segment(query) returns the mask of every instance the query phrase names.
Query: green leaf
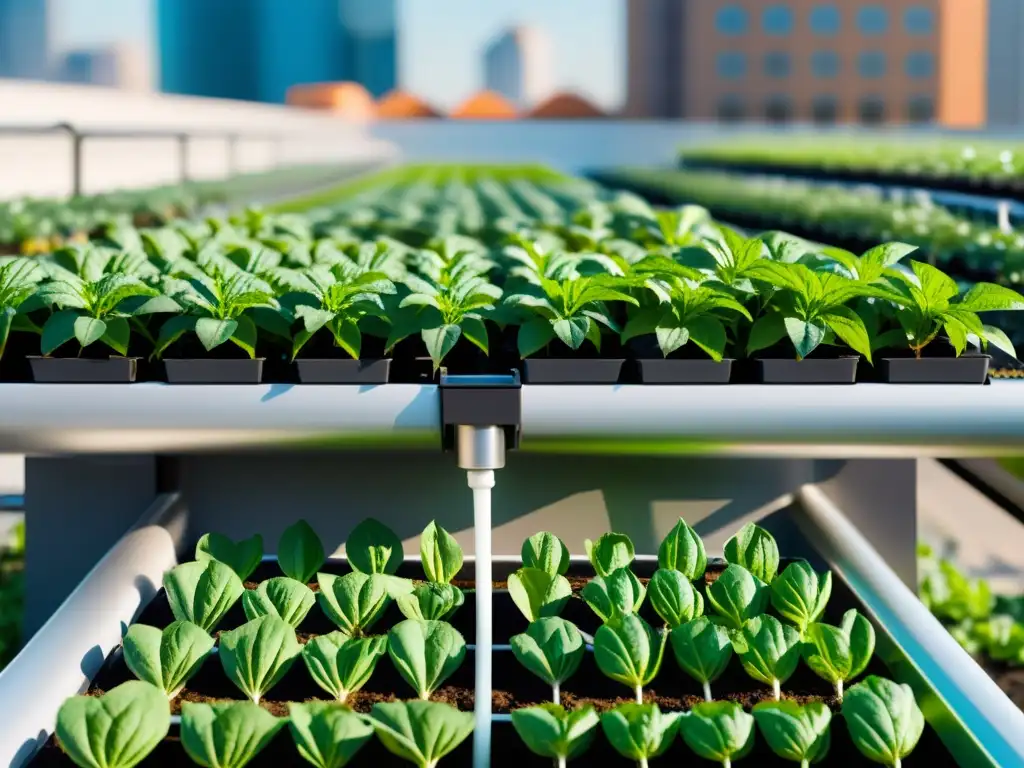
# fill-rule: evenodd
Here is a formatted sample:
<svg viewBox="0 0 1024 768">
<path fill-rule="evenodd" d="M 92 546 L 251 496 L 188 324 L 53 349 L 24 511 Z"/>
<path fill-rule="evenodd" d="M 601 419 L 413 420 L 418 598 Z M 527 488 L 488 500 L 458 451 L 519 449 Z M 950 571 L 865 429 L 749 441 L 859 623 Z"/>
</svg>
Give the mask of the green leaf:
<svg viewBox="0 0 1024 768">
<path fill-rule="evenodd" d="M 107 330 L 107 324 L 102 320 L 97 318 L 86 316 L 78 316 L 74 322 L 74 334 L 79 343 L 83 348 L 92 344 L 101 339 Z"/>
<path fill-rule="evenodd" d="M 158 358 L 161 357 L 168 347 L 179 339 L 182 335 L 195 329 L 196 318 L 184 315 L 180 315 L 169 318 L 161 327 L 154 351 L 154 356 Z"/>
<path fill-rule="evenodd" d="M 323 565 L 326 559 L 323 546 L 317 534 L 305 520 L 299 520 L 283 531 L 278 544 L 278 564 L 285 575 L 303 584 L 309 583 Z"/>
<path fill-rule="evenodd" d="M 441 584 L 447 584 L 455 578 L 462 566 L 463 560 L 463 553 L 461 548 L 454 538 L 444 529 L 437 525 L 435 521 L 431 521 L 421 535 L 420 546 L 421 560 L 426 577 L 429 581 Z"/>
<path fill-rule="evenodd" d="M 798 359 L 804 359 L 809 355 L 823 342 L 827 329 L 823 322 L 817 320 L 809 322 L 795 317 L 784 317 L 783 322 L 788 336 L 793 344 Z"/>
<path fill-rule="evenodd" d="M 601 724 L 603 732 L 614 749 L 625 758 L 635 761 L 646 761 L 662 755 L 671 745 L 676 736 L 683 713 L 677 712 L 663 714 L 657 704 L 624 703 L 601 715 Z"/>
<path fill-rule="evenodd" d="M 230 337 L 230 341 L 247 353 L 251 360 L 255 358 L 255 348 L 257 341 L 257 329 L 255 324 L 251 318 L 246 315 L 242 315 L 237 320 L 237 326 Z"/>
<path fill-rule="evenodd" d="M 242 604 L 247 619 L 252 620 L 266 615 L 275 616 L 284 620 L 294 628 L 298 628 L 316 601 L 313 591 L 304 583 L 288 577 L 275 577 L 261 582 L 255 590 L 249 589 L 242 594 Z"/>
<path fill-rule="evenodd" d="M 58 348 L 75 337 L 76 322 L 81 315 L 77 310 L 62 310 L 51 315 L 44 324 L 41 339 L 41 350 L 43 355 L 49 355 Z"/>
<path fill-rule="evenodd" d="M 117 686 L 101 696 L 75 696 L 65 701 L 58 711 L 55 733 L 58 743 L 75 764 L 83 768 L 131 768 L 144 760 L 168 733 L 170 726 L 170 710 L 168 700 L 161 688 L 142 681 L 129 681 Z"/>
<path fill-rule="evenodd" d="M 237 319 L 222 319 L 207 317 L 200 317 L 195 320 L 194 330 L 201 343 L 208 352 L 230 340 L 240 325 Z"/>
<path fill-rule="evenodd" d="M 712 608 L 728 628 L 741 630 L 746 621 L 764 612 L 769 596 L 767 585 L 741 565 L 731 564 L 722 573 L 707 589 L 707 598 Z"/>
<path fill-rule="evenodd" d="M 801 634 L 805 632 L 808 625 L 819 620 L 825 609 L 831 594 L 831 572 L 827 571 L 820 580 L 811 566 L 805 560 L 790 563 L 771 584 L 771 604 L 779 616 L 795 625 Z"/>
<path fill-rule="evenodd" d="M 187 702 L 182 703 L 181 734 L 181 743 L 191 760 L 204 768 L 242 768 L 262 751 L 286 723 L 287 719 L 276 717 L 258 705 L 247 701 L 207 704 Z"/>
<path fill-rule="evenodd" d="M 395 667 L 422 700 L 426 700 L 463 662 L 466 652 L 466 644 L 462 635 L 448 623 L 441 621 L 406 620 L 399 623 L 388 632 L 388 653 Z"/>
<path fill-rule="evenodd" d="M 534 317 L 520 326 L 517 335 L 517 347 L 520 357 L 526 359 L 548 345 L 555 337 L 555 332 L 551 322 L 547 319 L 542 317 Z"/>
<path fill-rule="evenodd" d="M 486 355 L 488 352 L 488 334 L 486 325 L 484 321 L 474 317 L 464 316 L 460 324 L 463 336 Z"/>
<path fill-rule="evenodd" d="M 628 568 L 635 556 L 634 546 L 629 537 L 624 534 L 611 532 L 602 535 L 594 542 L 588 539 L 584 541 L 586 554 L 598 576 L 606 576 L 621 568 Z"/>
<path fill-rule="evenodd" d="M 613 624 L 603 624 L 594 634 L 594 658 L 598 667 L 604 675 L 633 689 L 639 701 L 643 687 L 651 682 L 659 671 L 668 634 L 659 633 L 638 616 L 630 614 Z"/>
<path fill-rule="evenodd" d="M 538 532 L 524 541 L 521 551 L 521 557 L 524 566 L 542 570 L 552 575 L 564 575 L 568 570 L 570 563 L 570 554 L 565 544 L 555 535 L 549 532 Z"/>
<path fill-rule="evenodd" d="M 337 703 L 311 701 L 304 703 L 289 703 L 289 728 L 299 753 L 305 760 L 318 768 L 343 768 L 373 735 L 374 730 L 364 717 Z"/>
<path fill-rule="evenodd" d="M 983 282 L 974 284 L 958 305 L 962 309 L 973 312 L 1020 310 L 1024 309 L 1024 296 L 1012 289 L 996 284 Z"/>
<path fill-rule="evenodd" d="M 861 317 L 849 307 L 839 306 L 833 308 L 827 313 L 823 314 L 821 318 L 837 337 L 853 350 L 864 356 L 868 363 L 872 361 L 872 343 L 866 327 Z"/>
<path fill-rule="evenodd" d="M 583 658 L 585 647 L 582 635 L 574 624 L 558 617 L 545 617 L 532 622 L 524 633 L 513 636 L 510 641 L 513 653 L 518 661 L 529 670 L 549 685 L 558 686 L 576 672 Z"/>
<path fill-rule="evenodd" d="M 931 306 L 942 306 L 958 294 L 959 290 L 954 280 L 935 267 L 923 262 L 911 261 L 910 264 L 913 271 L 920 283 L 921 290 Z"/>
<path fill-rule="evenodd" d="M 536 568 L 524 567 L 511 574 L 508 579 L 508 590 L 512 599 L 528 621 L 533 622 L 543 617 L 560 615 L 571 595 L 571 587 L 566 577 L 556 574 L 552 574 Z"/>
<path fill-rule="evenodd" d="M 339 702 L 345 702 L 350 694 L 360 690 L 371 677 L 378 661 L 387 651 L 387 638 L 383 634 L 364 638 L 354 638 L 344 632 L 336 631 L 311 638 L 302 648 L 302 659 L 314 682 Z"/>
<path fill-rule="evenodd" d="M 267 615 L 249 621 L 236 629 L 221 633 L 219 641 L 219 657 L 226 676 L 248 697 L 256 704 L 283 677 L 302 650 L 292 625 L 277 616 Z"/>
<path fill-rule="evenodd" d="M 228 566 L 218 561 L 195 561 L 182 564 L 165 573 L 163 583 L 174 617 L 179 621 L 190 621 L 210 634 L 226 613 L 242 595 L 244 587 L 237 574 Z"/>
<path fill-rule="evenodd" d="M 464 593 L 459 588 L 447 583 L 442 584 L 429 582 L 415 587 L 412 593 L 397 597 L 396 602 L 402 614 L 408 619 L 431 620 L 442 620 L 450 618 L 465 601 Z"/>
<path fill-rule="evenodd" d="M 686 322 L 690 336 L 690 340 L 708 354 L 711 359 L 717 362 L 722 360 L 728 342 L 725 328 L 719 320 L 710 316 L 693 317 Z"/>
<path fill-rule="evenodd" d="M 815 701 L 802 705 L 789 700 L 776 702 L 762 702 L 754 706 L 752 713 L 758 728 L 773 752 L 781 758 L 806 765 L 821 761 L 827 755 L 830 745 L 830 734 L 831 710 L 824 703 Z"/>
<path fill-rule="evenodd" d="M 682 670 L 693 679 L 703 684 L 706 700 L 711 700 L 710 686 L 725 670 L 733 654 L 733 650 L 728 631 L 724 627 L 712 622 L 706 617 L 701 617 L 676 627 L 670 634 L 670 640 L 676 660 Z"/>
<path fill-rule="evenodd" d="M 621 568 L 606 576 L 597 576 L 589 581 L 584 587 L 581 594 L 583 599 L 603 623 L 617 622 L 625 615 L 634 614 L 638 611 L 645 597 L 646 591 L 636 576 L 627 568 Z"/>
<path fill-rule="evenodd" d="M 130 342 L 131 330 L 127 318 L 112 317 L 107 319 L 106 324 L 106 329 L 100 340 L 120 355 L 127 355 L 128 351 L 128 346 Z"/>
<path fill-rule="evenodd" d="M 683 573 L 677 570 L 668 570 L 660 567 L 653 575 L 647 587 L 647 592 L 651 606 L 668 627 L 673 629 L 702 615 L 704 610 L 704 603 L 701 595 Z"/>
<path fill-rule="evenodd" d="M 367 574 L 356 571 L 340 576 L 323 573 L 318 574 L 319 591 L 317 595 L 318 603 L 327 616 L 343 631 L 349 634 L 358 636 L 369 630 L 385 611 L 391 599 L 388 587 L 387 577 L 380 574 Z"/>
<path fill-rule="evenodd" d="M 679 727 L 683 739 L 687 746 L 700 757 L 727 766 L 750 751 L 754 742 L 754 717 L 743 710 L 737 702 L 705 702 L 696 705 L 681 717 Z"/>
<path fill-rule="evenodd" d="M 599 717 L 592 704 L 585 704 L 579 708 L 567 712 L 560 704 L 546 703 L 540 705 L 513 710 L 511 714 L 512 723 L 518 735 L 531 751 L 542 757 L 558 760 L 568 760 L 578 757 L 588 750 L 593 741 L 599 721 Z"/>
<path fill-rule="evenodd" d="M 658 547 L 658 568 L 679 571 L 691 582 L 702 578 L 706 569 L 707 559 L 704 544 L 698 533 L 681 518 Z"/>
<path fill-rule="evenodd" d="M 852 663 L 849 680 L 856 677 L 865 670 L 874 652 L 875 646 L 875 633 L 874 628 L 870 621 L 855 609 L 850 609 L 844 613 L 840 626 L 848 640 L 852 658 Z"/>
<path fill-rule="evenodd" d="M 195 555 L 197 561 L 215 560 L 231 567 L 243 582 L 253 573 L 261 561 L 263 550 L 262 536 L 258 534 L 236 543 L 227 537 L 217 533 L 207 533 L 202 536 L 196 546 Z"/>
<path fill-rule="evenodd" d="M 380 703 L 374 705 L 370 715 L 372 724 L 379 739 L 388 751 L 414 764 L 419 768 L 434 768 L 441 759 L 461 744 L 473 730 L 474 716 L 472 712 L 462 712 L 447 704 L 427 701 Z"/>
<path fill-rule="evenodd" d="M 805 635 L 806 639 L 802 649 L 803 658 L 809 667 L 820 677 L 836 686 L 839 694 L 842 683 L 851 677 L 853 659 L 848 638 L 842 629 L 825 624 L 815 623 L 808 627 Z"/>
<path fill-rule="evenodd" d="M 551 327 L 556 337 L 567 346 L 574 350 L 579 349 L 591 329 L 592 321 L 588 316 L 577 315 L 567 318 L 561 318 L 552 322 Z"/>
<path fill-rule="evenodd" d="M 726 559 L 729 563 L 744 567 L 764 583 L 770 584 L 777 573 L 779 562 L 779 550 L 775 540 L 770 533 L 753 523 L 748 523 L 741 528 L 739 532 L 727 541 L 724 551 Z"/>
<path fill-rule="evenodd" d="M 899 685 L 883 678 L 871 676 L 851 687 L 845 696 L 842 707 L 842 715 L 852 740 L 859 751 L 870 760 L 893 768 L 909 755 L 917 744 L 924 729 L 924 718 L 914 698 L 913 692 L 908 685 Z"/>
<path fill-rule="evenodd" d="M 1004 352 L 1012 357 L 1016 358 L 1017 354 L 1013 343 L 1002 329 L 989 325 L 983 325 L 984 334 L 983 339 L 986 343 L 991 345 Z"/>
<path fill-rule="evenodd" d="M 800 660 L 801 644 L 800 634 L 795 628 L 783 624 L 771 615 L 760 615 L 749 619 L 732 639 L 734 648 L 747 674 L 754 679 L 771 686 L 776 699 L 780 698 L 780 687 L 795 671 Z"/>
<path fill-rule="evenodd" d="M 781 315 L 774 312 L 762 316 L 756 320 L 752 327 L 748 338 L 747 351 L 748 355 L 760 350 L 772 347 L 784 338 L 787 334 L 787 328 Z"/>
<path fill-rule="evenodd" d="M 462 328 L 458 325 L 448 324 L 432 328 L 422 329 L 421 335 L 435 370 L 439 368 L 444 358 L 454 347 L 462 334 Z"/>
<path fill-rule="evenodd" d="M 203 664 L 215 644 L 214 639 L 200 627 L 188 621 L 174 621 L 164 629 L 140 624 L 130 626 L 123 640 L 123 656 L 128 668 L 138 679 L 156 686 L 164 692 L 168 699 L 173 699 Z"/>
<path fill-rule="evenodd" d="M 394 574 L 404 559 L 402 542 L 392 530 L 373 518 L 366 518 L 354 528 L 346 540 L 345 551 L 349 564 L 357 571 L 368 574 Z"/>
</svg>

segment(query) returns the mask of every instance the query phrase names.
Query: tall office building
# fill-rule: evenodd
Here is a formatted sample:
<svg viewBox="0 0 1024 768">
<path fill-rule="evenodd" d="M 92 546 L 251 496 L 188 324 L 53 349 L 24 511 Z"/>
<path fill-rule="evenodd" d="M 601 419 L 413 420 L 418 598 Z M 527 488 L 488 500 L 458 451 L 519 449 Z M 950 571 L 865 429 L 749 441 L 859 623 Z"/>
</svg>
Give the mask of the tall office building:
<svg viewBox="0 0 1024 768">
<path fill-rule="evenodd" d="M 289 86 L 306 83 L 346 81 L 359 82 L 377 96 L 394 87 L 396 80 L 396 45 L 395 0 L 189 0 L 158 0 L 160 79 L 161 90 L 173 93 L 223 98 L 282 103 Z"/>
<path fill-rule="evenodd" d="M 44 79 L 50 75 L 49 49 L 50 45 L 50 24 L 48 0 L 0 0 L 0 78 Z"/>
<path fill-rule="evenodd" d="M 60 61 L 56 75 L 58 80 L 68 83 L 96 85 L 134 91 L 148 91 L 151 87 L 151 82 L 148 58 L 144 49 L 136 46 L 120 44 L 93 50 L 72 50 L 64 54 Z"/>
<path fill-rule="evenodd" d="M 628 0 L 628 89 L 626 114 L 633 117 L 731 121 L 849 123 L 935 123 L 958 128 L 977 128 L 986 122 L 986 64 L 989 0 L 789 0 L 785 2 L 758 0 Z"/>
<path fill-rule="evenodd" d="M 521 109 L 529 108 L 552 94 L 553 86 L 553 62 L 550 41 L 541 30 L 528 27 L 519 27 L 505 32 L 487 46 L 484 53 L 484 80 L 486 89 L 500 94 Z"/>
<path fill-rule="evenodd" d="M 988 78 L 987 82 L 988 102 L 988 125 L 997 128 L 1024 126 L 1024 2 L 1020 0 L 989 0 Z"/>
</svg>

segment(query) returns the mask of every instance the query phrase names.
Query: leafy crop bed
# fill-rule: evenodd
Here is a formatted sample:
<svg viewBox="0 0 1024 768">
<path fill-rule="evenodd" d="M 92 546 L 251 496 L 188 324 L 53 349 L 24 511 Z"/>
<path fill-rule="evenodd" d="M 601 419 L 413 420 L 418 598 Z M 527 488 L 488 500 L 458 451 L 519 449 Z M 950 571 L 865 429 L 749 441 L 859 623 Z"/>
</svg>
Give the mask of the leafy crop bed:
<svg viewBox="0 0 1024 768">
<path fill-rule="evenodd" d="M 677 765 L 697 755 L 715 764 L 953 765 L 952 759 L 924 720 L 909 688 L 890 682 L 874 654 L 874 629 L 828 572 L 816 573 L 805 561 L 780 559 L 776 542 L 766 531 L 748 524 L 726 544 L 725 561 L 708 561 L 700 537 L 681 519 L 652 559 L 637 560 L 628 537 L 609 533 L 586 543 L 590 562 L 572 561 L 563 542 L 542 532 L 523 542 L 522 566 L 495 583 L 492 709 L 512 722 L 495 722 L 491 766 L 593 764 Z M 473 583 L 464 579 L 462 550 L 449 534 L 432 522 L 421 536 L 421 561 L 402 561 L 400 540 L 382 524 L 367 519 L 353 530 L 346 543 L 347 562 L 325 559 L 323 545 L 301 520 L 283 533 L 277 561 L 264 561 L 260 536 L 236 543 L 214 533 L 200 538 L 195 559 L 166 573 L 162 590 L 125 634 L 123 648 L 109 658 L 88 694 L 67 700 L 58 717 L 56 737 L 44 746 L 31 765 L 129 768 L 133 765 L 254 765 L 470 765 L 475 647 Z M 180 725 L 171 726 L 170 712 L 181 713 Z"/>
<path fill-rule="evenodd" d="M 913 245 L 885 242 L 859 256 L 775 231 L 750 239 L 713 221 L 703 207 L 657 210 L 635 195 L 611 195 L 591 183 L 559 177 L 544 168 L 428 167 L 401 168 L 350 186 L 331 204 L 321 197 L 301 205 L 321 205 L 301 213 L 249 210 L 228 219 L 176 221 L 160 228 L 110 227 L 92 242 L 0 265 L 0 338 L 11 337 L 0 370 L 5 380 L 70 381 L 165 380 L 188 383 L 254 383 L 261 380 L 318 383 L 377 383 L 429 380 L 442 364 L 461 374 L 523 368 L 530 383 L 854 382 L 855 378 L 900 380 L 888 358 L 953 358 L 978 343 L 1014 355 L 1012 343 L 999 328 L 983 323 L 978 313 L 1024 308 L 1024 298 L 1004 286 L 980 282 L 966 292 L 936 267 L 913 259 Z M 982 382 L 987 364 L 961 359 Z M 926 366 L 913 364 L 911 378 Z"/>
</svg>

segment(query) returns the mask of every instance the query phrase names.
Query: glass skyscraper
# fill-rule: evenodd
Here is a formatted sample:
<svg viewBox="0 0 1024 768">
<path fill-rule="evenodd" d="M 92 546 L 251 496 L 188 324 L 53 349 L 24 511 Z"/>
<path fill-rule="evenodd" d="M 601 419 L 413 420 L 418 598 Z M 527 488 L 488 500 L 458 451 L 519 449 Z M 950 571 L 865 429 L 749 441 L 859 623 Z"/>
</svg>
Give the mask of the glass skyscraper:
<svg viewBox="0 0 1024 768">
<path fill-rule="evenodd" d="M 49 0 L 0 0 L 0 78 L 46 79 L 50 74 L 49 47 Z"/>
</svg>

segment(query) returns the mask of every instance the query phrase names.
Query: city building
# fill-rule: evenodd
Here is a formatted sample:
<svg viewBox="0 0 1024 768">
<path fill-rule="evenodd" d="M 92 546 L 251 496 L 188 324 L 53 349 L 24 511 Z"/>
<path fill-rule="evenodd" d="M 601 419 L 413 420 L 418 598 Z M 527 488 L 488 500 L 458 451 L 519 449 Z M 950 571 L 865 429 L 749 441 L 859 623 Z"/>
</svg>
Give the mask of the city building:
<svg viewBox="0 0 1024 768">
<path fill-rule="evenodd" d="M 96 85 L 134 91 L 145 91 L 151 88 L 148 57 L 143 49 L 128 45 L 117 45 L 106 48 L 91 50 L 72 50 L 63 55 L 58 67 L 57 79 L 67 83 Z"/>
<path fill-rule="evenodd" d="M 1024 2 L 1020 0 L 988 0 L 989 6 L 987 105 L 989 127 L 1019 127 L 1024 125 Z"/>
<path fill-rule="evenodd" d="M 504 33 L 491 42 L 484 51 L 484 81 L 486 89 L 502 95 L 520 109 L 525 109 L 548 97 L 553 89 L 553 62 L 550 41 L 540 29 L 527 27 L 518 27 Z"/>
<path fill-rule="evenodd" d="M 284 103 L 289 88 L 302 83 L 357 82 L 377 97 L 395 87 L 397 69 L 395 0 L 216 0 L 157 0 L 157 13 L 161 91 L 180 94 L 279 103 Z"/>
<path fill-rule="evenodd" d="M 988 28 L 987 0 L 791 0 L 627 0 L 628 64 L 626 116 L 642 118 L 684 118 L 694 120 L 887 124 L 935 122 L 948 127 L 975 128 L 986 124 L 986 63 Z"/>
<path fill-rule="evenodd" d="M 0 0 L 0 78 L 45 79 L 50 75 L 50 9 L 48 0 Z"/>
</svg>

